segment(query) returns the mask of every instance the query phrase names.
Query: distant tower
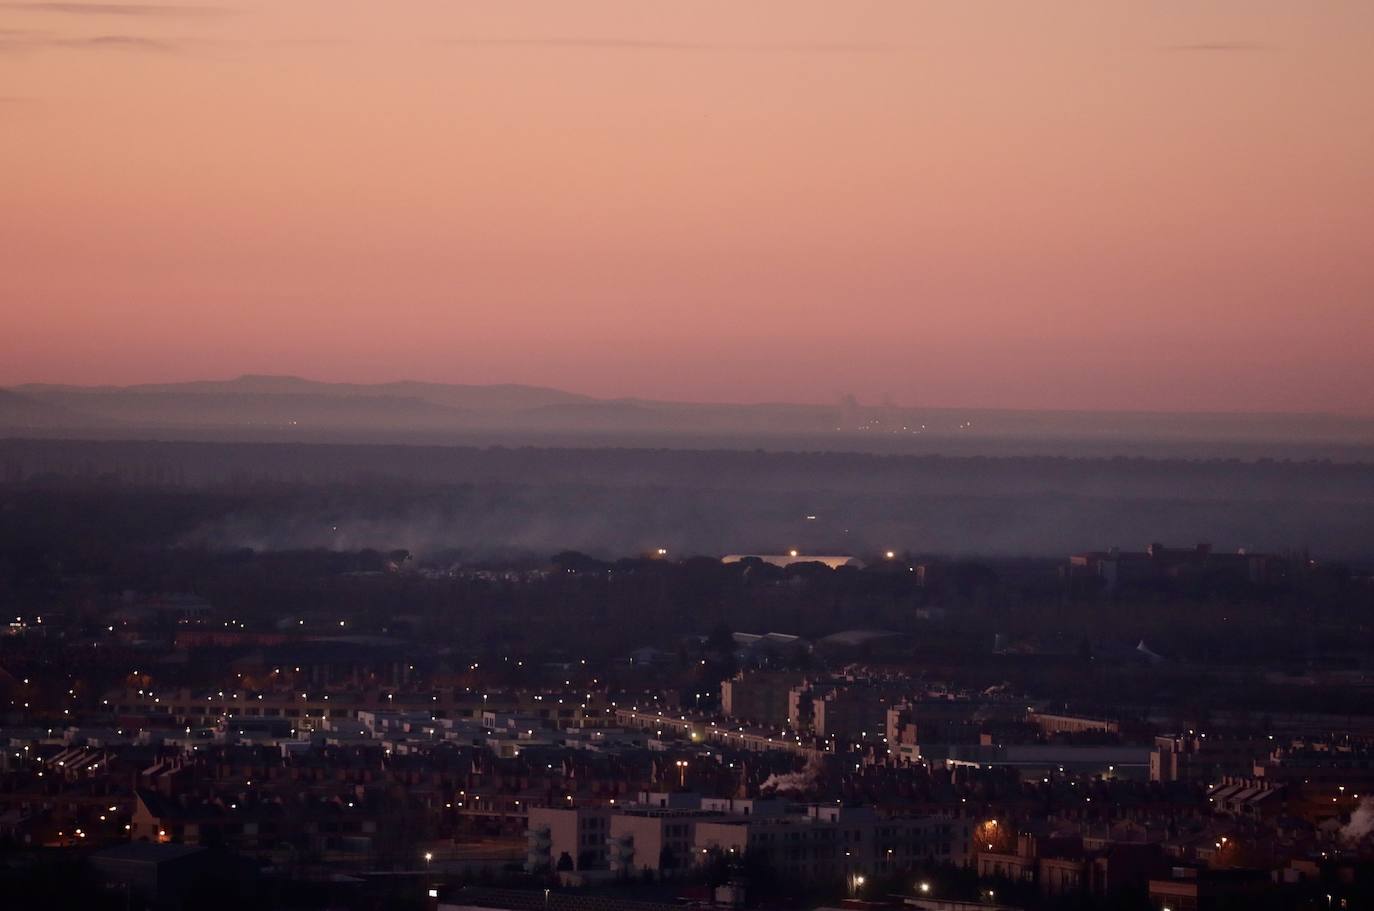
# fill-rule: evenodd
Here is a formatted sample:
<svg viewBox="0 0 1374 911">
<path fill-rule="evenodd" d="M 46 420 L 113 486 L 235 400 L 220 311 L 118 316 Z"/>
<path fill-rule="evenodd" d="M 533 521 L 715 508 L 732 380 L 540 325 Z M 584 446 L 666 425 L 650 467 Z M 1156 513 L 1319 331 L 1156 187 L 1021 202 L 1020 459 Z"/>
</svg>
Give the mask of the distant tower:
<svg viewBox="0 0 1374 911">
<path fill-rule="evenodd" d="M 862 424 L 862 419 L 860 407 L 854 395 L 846 393 L 841 397 L 839 423 L 838 430 L 850 431 L 859 429 Z"/>
</svg>

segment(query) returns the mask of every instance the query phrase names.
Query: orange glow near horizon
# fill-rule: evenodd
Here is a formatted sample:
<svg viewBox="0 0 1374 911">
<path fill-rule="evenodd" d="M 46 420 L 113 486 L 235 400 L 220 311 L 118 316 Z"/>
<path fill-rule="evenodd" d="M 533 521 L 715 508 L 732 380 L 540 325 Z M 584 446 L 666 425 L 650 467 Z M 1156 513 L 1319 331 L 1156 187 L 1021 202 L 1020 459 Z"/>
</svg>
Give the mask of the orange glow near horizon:
<svg viewBox="0 0 1374 911">
<path fill-rule="evenodd" d="M 263 1 L 211 6 L 168 0 L 165 6 L 0 3 L 0 382 L 131 383 L 283 372 L 336 381 L 525 382 L 599 395 L 730 401 L 832 401 L 843 392 L 907 405 L 1174 410 L 1374 411 L 1374 104 L 1374 5 L 1364 0 L 979 5 L 956 0 L 685 2 L 526 0 L 511 3 Z"/>
</svg>

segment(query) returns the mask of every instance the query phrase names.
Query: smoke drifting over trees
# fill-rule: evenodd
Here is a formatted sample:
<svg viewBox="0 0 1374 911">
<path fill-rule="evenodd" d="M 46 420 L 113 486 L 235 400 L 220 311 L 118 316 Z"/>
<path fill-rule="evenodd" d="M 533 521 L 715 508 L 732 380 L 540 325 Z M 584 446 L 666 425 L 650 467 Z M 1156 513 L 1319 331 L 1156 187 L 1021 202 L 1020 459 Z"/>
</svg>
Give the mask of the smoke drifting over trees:
<svg viewBox="0 0 1374 911">
<path fill-rule="evenodd" d="M 224 548 L 404 548 L 420 555 L 455 552 L 469 559 L 523 552 L 543 555 L 571 548 L 612 557 L 664 547 L 676 555 L 798 550 L 858 554 L 897 551 L 1055 556 L 1078 550 L 1118 546 L 1136 549 L 1151 541 L 1210 542 L 1219 550 L 1311 551 L 1323 557 L 1358 558 L 1374 552 L 1374 465 L 1319 462 L 957 457 L 754 451 L 30 441 L 0 441 L 0 472 L 16 489 L 75 480 L 115 492 L 114 502 L 145 513 L 141 527 L 163 524 L 158 541 Z M 186 519 L 145 515 L 156 506 L 135 488 L 162 488 L 167 509 L 185 509 Z"/>
</svg>

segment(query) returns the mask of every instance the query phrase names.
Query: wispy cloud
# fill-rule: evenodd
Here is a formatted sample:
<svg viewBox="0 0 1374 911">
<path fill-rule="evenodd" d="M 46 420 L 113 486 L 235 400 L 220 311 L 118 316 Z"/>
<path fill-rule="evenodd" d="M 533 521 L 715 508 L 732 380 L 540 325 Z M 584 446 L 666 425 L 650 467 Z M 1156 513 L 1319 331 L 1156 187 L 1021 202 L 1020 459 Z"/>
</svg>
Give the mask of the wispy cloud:
<svg viewBox="0 0 1374 911">
<path fill-rule="evenodd" d="M 115 35 L 101 35 L 76 39 L 65 39 L 55 43 L 63 46 L 74 47 L 120 49 L 163 52 L 170 52 L 177 49 L 177 43 L 165 39 L 151 38 L 142 36 L 113 34 Z"/>
<path fill-rule="evenodd" d="M 447 46 L 480 48 L 527 47 L 539 48 L 598 49 L 642 51 L 793 53 L 850 53 L 855 54 L 886 53 L 904 50 L 904 46 L 870 43 L 827 43 L 823 42 L 765 43 L 698 42 L 643 39 L 601 38 L 520 37 L 460 38 L 445 39 L 441 42 Z"/>
<path fill-rule="evenodd" d="M 162 18 L 202 18 L 226 15 L 235 11 L 231 7 L 188 5 L 50 2 L 0 2 L 0 9 L 82 16 Z"/>
<path fill-rule="evenodd" d="M 24 118 L 42 109 L 41 103 L 37 97 L 20 95 L 0 95 L 0 117 L 10 123 L 16 118 Z"/>
<path fill-rule="evenodd" d="M 56 49 L 85 50 L 121 50 L 135 52 L 170 53 L 179 50 L 180 44 L 175 41 L 138 35 L 116 34 L 61 38 L 41 36 L 0 36 L 0 52 L 29 52 Z"/>
<path fill-rule="evenodd" d="M 1273 50 L 1273 46 L 1264 44 L 1245 42 L 1202 42 L 1196 43 L 1174 45 L 1168 46 L 1166 50 L 1181 52 L 1251 52 Z"/>
<path fill-rule="evenodd" d="M 261 43 L 266 46 L 279 47 L 341 47 L 352 46 L 355 42 L 348 39 L 336 38 L 310 38 L 281 38 L 267 39 Z"/>
</svg>

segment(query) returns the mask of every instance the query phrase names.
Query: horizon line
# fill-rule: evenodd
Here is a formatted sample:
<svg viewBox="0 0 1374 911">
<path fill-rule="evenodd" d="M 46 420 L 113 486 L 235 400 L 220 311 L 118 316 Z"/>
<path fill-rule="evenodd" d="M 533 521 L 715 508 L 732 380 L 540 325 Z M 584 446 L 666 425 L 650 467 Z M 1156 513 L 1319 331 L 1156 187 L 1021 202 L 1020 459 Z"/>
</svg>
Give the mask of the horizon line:
<svg viewBox="0 0 1374 911">
<path fill-rule="evenodd" d="M 21 396 L 28 387 L 55 387 L 81 391 L 125 391 L 151 386 L 178 386 L 209 383 L 229 384 L 245 380 L 283 380 L 329 386 L 382 387 L 409 384 L 479 389 L 516 388 L 547 391 L 587 399 L 587 404 L 632 404 L 690 406 L 828 408 L 845 406 L 842 401 L 789 401 L 772 399 L 730 400 L 656 398 L 636 395 L 603 396 L 545 384 L 514 381 L 466 382 L 404 378 L 377 381 L 325 380 L 289 373 L 258 373 L 246 372 L 227 378 L 207 378 L 148 381 L 121 384 L 108 382 L 91 384 L 35 381 L 0 384 L 0 389 Z M 853 395 L 857 407 L 868 409 L 889 408 L 904 411 L 954 411 L 994 413 L 1088 415 L 1113 414 L 1143 416 L 1321 417 L 1354 420 L 1374 420 L 1374 409 L 1363 411 L 1319 410 L 1283 411 L 1252 409 L 1149 409 L 1125 407 L 1102 407 L 1094 408 L 1051 406 L 1027 407 L 984 405 L 935 404 L 924 405 L 876 402 L 865 403 L 852 393 L 837 393 L 837 399 Z"/>
</svg>

